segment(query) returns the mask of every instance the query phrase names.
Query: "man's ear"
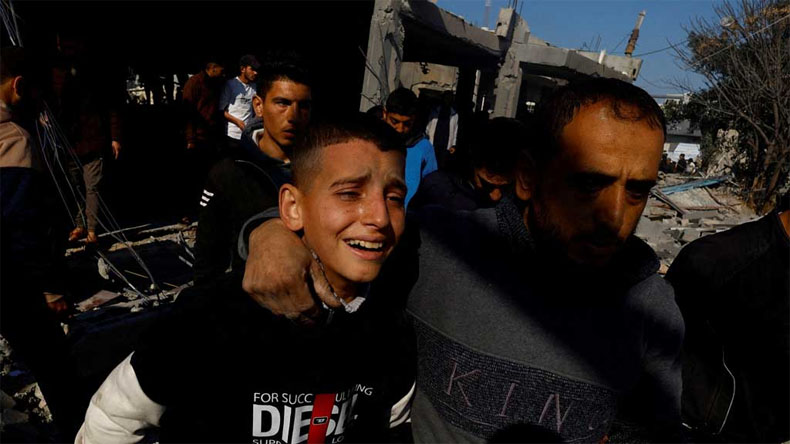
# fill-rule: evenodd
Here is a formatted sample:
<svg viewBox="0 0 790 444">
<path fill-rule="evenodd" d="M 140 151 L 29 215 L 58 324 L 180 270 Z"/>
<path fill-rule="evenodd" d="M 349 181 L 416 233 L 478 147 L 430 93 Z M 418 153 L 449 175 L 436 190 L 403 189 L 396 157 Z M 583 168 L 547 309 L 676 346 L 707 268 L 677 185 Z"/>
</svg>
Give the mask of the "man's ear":
<svg viewBox="0 0 790 444">
<path fill-rule="evenodd" d="M 279 201 L 279 210 L 281 219 L 288 229 L 295 232 L 302 230 L 304 227 L 302 210 L 303 196 L 297 188 L 291 184 L 285 184 L 280 188 Z"/>
<path fill-rule="evenodd" d="M 535 174 L 534 168 L 528 162 L 522 161 L 519 165 L 516 170 L 515 190 L 517 197 L 521 200 L 526 201 L 530 200 L 534 190 Z"/>
<path fill-rule="evenodd" d="M 263 113 L 263 103 L 264 103 L 263 99 L 256 94 L 253 98 L 252 100 L 252 104 L 256 117 L 262 117 Z"/>
<path fill-rule="evenodd" d="M 26 81 L 23 76 L 15 76 L 11 81 L 11 92 L 13 93 L 12 102 L 15 103 L 22 99 L 25 95 Z"/>
</svg>

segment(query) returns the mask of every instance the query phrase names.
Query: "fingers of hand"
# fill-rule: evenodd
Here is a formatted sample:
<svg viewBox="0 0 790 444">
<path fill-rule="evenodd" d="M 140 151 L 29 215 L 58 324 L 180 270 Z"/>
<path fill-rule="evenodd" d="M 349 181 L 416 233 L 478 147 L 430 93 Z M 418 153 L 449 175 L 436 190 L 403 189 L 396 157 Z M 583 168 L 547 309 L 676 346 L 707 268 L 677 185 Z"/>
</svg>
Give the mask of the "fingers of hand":
<svg viewBox="0 0 790 444">
<path fill-rule="evenodd" d="M 312 279 L 313 287 L 314 292 L 323 303 L 332 308 L 338 308 L 342 306 L 339 300 L 334 295 L 326 278 L 319 265 L 313 260 L 311 260 L 309 272 Z"/>
</svg>

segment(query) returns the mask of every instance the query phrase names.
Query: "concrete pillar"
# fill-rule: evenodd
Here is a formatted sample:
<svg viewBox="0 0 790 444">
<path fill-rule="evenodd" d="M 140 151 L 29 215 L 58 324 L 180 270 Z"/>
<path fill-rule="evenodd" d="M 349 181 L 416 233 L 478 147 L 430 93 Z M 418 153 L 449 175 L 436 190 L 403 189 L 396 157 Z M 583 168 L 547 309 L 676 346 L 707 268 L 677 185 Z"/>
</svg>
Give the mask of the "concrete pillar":
<svg viewBox="0 0 790 444">
<path fill-rule="evenodd" d="M 403 58 L 403 47 L 405 32 L 400 17 L 401 0 L 376 0 L 370 24 L 366 66 L 361 93 L 360 111 L 367 111 L 370 107 L 383 104 L 390 92 L 400 86 L 400 65 Z"/>
<path fill-rule="evenodd" d="M 492 117 L 515 117 L 517 108 L 522 79 L 521 61 L 518 56 L 522 51 L 522 47 L 527 44 L 530 32 L 526 22 L 512 9 L 501 9 L 496 31 L 497 35 L 509 41 L 506 51 L 500 64 L 496 83 L 495 100 Z"/>
</svg>

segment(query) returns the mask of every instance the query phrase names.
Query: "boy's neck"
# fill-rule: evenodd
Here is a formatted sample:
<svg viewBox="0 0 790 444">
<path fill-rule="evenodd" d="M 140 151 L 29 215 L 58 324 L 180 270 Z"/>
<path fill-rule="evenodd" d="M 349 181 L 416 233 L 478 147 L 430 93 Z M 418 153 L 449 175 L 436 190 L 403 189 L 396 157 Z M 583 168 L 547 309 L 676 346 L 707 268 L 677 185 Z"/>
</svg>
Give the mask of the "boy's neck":
<svg viewBox="0 0 790 444">
<path fill-rule="evenodd" d="M 344 302 L 349 303 L 358 296 L 363 295 L 368 284 L 355 282 L 349 280 L 341 276 L 325 266 L 317 255 L 307 243 L 306 244 L 313 254 L 313 256 L 318 262 L 324 276 L 338 298 L 342 299 Z"/>
<path fill-rule="evenodd" d="M 335 292 L 339 298 L 348 303 L 355 299 L 356 297 L 361 295 L 366 284 L 350 282 L 335 275 L 328 270 L 326 270 L 326 276 Z"/>
</svg>

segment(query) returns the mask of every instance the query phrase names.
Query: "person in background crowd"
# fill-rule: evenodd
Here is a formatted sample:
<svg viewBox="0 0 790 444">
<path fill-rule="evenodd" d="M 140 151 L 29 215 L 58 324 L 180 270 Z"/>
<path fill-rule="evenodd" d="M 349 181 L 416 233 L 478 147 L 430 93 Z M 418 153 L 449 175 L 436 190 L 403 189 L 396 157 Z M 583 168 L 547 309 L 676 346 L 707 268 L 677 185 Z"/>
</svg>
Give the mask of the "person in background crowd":
<svg viewBox="0 0 790 444">
<path fill-rule="evenodd" d="M 660 162 L 659 172 L 660 171 L 666 173 L 671 173 L 673 168 L 671 163 L 671 159 L 669 159 L 668 155 L 669 154 L 666 153 L 662 154 L 661 164 Z"/>
<path fill-rule="evenodd" d="M 455 153 L 457 144 L 458 128 L 458 114 L 452 104 L 454 100 L 454 93 L 451 91 L 447 91 L 442 94 L 441 99 L 437 105 L 430 112 L 426 129 L 427 135 L 435 150 L 435 154 L 439 168 L 444 170 L 449 162 L 449 156 Z"/>
<path fill-rule="evenodd" d="M 240 141 L 240 154 L 237 160 L 227 158 L 221 161 L 211 170 L 200 201 L 201 211 L 197 232 L 195 252 L 195 282 L 199 285 L 221 276 L 229 268 L 240 270 L 243 265 L 237 252 L 237 238 L 244 222 L 252 216 L 272 206 L 276 206 L 279 187 L 291 181 L 290 158 L 295 144 L 302 139 L 309 121 L 312 107 L 311 78 L 305 63 L 295 54 L 277 53 L 270 56 L 262 68 L 256 94 L 252 102 L 256 117 L 248 121 Z"/>
<path fill-rule="evenodd" d="M 417 98 L 413 92 L 405 88 L 401 87 L 390 93 L 384 107 L 383 120 L 405 138 L 407 147 L 406 178 L 408 189 L 406 200 L 407 205 L 418 189 L 421 181 L 429 174 L 438 169 L 433 147 L 423 132 L 415 130 L 414 126 L 418 111 Z"/>
<path fill-rule="evenodd" d="M 685 158 L 685 154 L 681 153 L 677 162 L 675 166 L 675 171 L 673 172 L 680 173 L 685 173 L 687 165 L 687 162 Z"/>
<path fill-rule="evenodd" d="M 254 116 L 252 100 L 255 95 L 255 82 L 260 68 L 260 64 L 255 56 L 247 54 L 241 57 L 239 62 L 240 72 L 238 76 L 226 81 L 219 100 L 219 109 L 225 119 L 225 132 L 228 149 L 227 157 L 235 157 L 239 155 L 239 141 L 247 121 Z"/>
<path fill-rule="evenodd" d="M 222 77 L 224 69 L 220 64 L 210 60 L 203 70 L 189 78 L 183 89 L 183 100 L 186 122 L 185 127 L 187 167 L 190 173 L 188 188 L 190 190 L 189 201 L 193 205 L 198 200 L 208 172 L 211 166 L 218 158 L 217 148 L 221 140 L 219 136 L 219 124 L 224 119 L 218 111 L 218 103 Z"/>
<path fill-rule="evenodd" d="M 29 54 L 17 47 L 2 48 L 0 71 L 0 207 L 1 211 L 0 270 L 0 333 L 9 342 L 14 352 L 32 371 L 62 436 L 66 441 L 76 430 L 77 413 L 82 407 L 75 386 L 79 383 L 68 353 L 68 345 L 59 320 L 70 308 L 63 296 L 65 283 L 52 247 L 55 242 L 52 223 L 56 218 L 51 210 L 55 205 L 51 198 L 48 178 L 42 169 L 40 148 L 25 127 L 32 125 L 33 115 L 25 115 L 25 106 L 30 107 L 36 74 Z"/>
<path fill-rule="evenodd" d="M 441 169 L 429 174 L 420 185 L 420 189 L 412 201 L 412 206 L 416 207 L 431 204 L 436 204 L 459 210 L 472 210 L 494 206 L 505 195 L 512 192 L 516 167 L 520 150 L 535 138 L 526 125 L 514 119 L 500 117 L 482 123 L 476 132 L 476 136 L 469 149 L 469 164 L 463 176 Z"/>
<path fill-rule="evenodd" d="M 71 144 L 75 157 L 68 160 L 70 180 L 81 195 L 78 199 L 76 212 L 73 223 L 74 228 L 68 235 L 68 242 L 74 242 L 83 238 L 90 245 L 98 242 L 97 230 L 99 223 L 100 200 L 99 193 L 105 169 L 105 159 L 109 153 L 114 160 L 118 160 L 122 146 L 122 125 L 117 97 L 107 89 L 107 79 L 95 73 L 80 70 L 74 77 L 72 67 L 63 59 L 55 63 L 51 71 L 52 75 L 50 93 L 47 99 L 54 116 Z"/>
<path fill-rule="evenodd" d="M 685 171 L 686 174 L 692 175 L 696 173 L 697 167 L 696 162 L 695 164 L 694 158 L 690 158 L 688 161 Z"/>
</svg>

